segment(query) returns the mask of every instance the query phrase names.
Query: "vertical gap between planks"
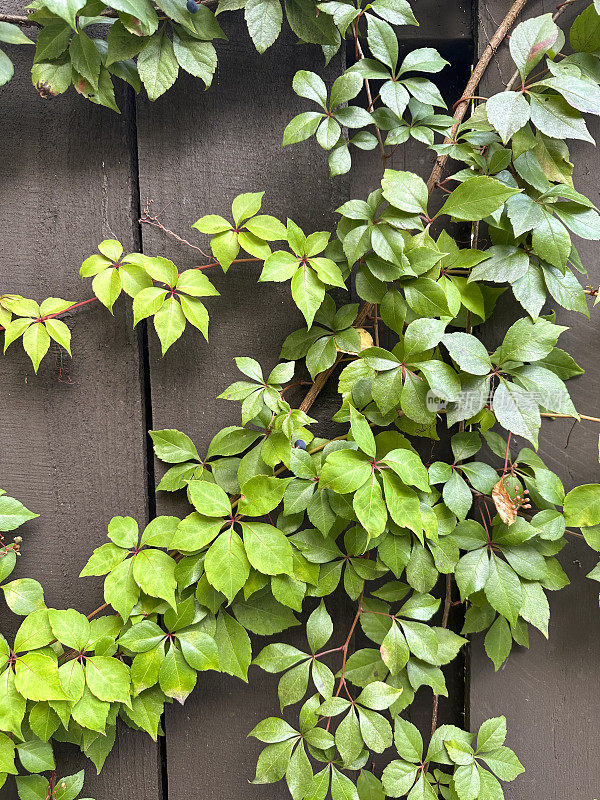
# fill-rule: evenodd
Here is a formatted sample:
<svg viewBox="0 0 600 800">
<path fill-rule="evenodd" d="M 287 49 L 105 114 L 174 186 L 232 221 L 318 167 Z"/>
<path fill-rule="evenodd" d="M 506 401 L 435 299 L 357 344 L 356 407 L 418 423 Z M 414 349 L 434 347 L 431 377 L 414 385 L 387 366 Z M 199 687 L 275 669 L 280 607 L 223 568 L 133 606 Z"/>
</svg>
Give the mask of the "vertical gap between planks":
<svg viewBox="0 0 600 800">
<path fill-rule="evenodd" d="M 146 471 L 147 509 L 149 521 L 156 517 L 155 471 L 152 442 L 149 433 L 153 426 L 153 419 L 150 364 L 147 320 L 143 320 L 138 327 L 138 345 L 140 356 L 140 384 L 144 431 L 144 455 Z M 143 252 L 143 243 L 142 226 L 140 222 L 141 212 L 141 204 L 136 97 L 132 87 L 127 87 L 128 120 L 128 140 L 132 181 L 134 188 L 131 200 L 131 220 L 134 245 L 138 252 Z M 161 723 L 165 735 L 158 737 L 157 748 L 157 767 L 160 790 L 160 800 L 168 800 L 168 776 L 167 765 L 166 720 L 163 712 Z"/>
</svg>

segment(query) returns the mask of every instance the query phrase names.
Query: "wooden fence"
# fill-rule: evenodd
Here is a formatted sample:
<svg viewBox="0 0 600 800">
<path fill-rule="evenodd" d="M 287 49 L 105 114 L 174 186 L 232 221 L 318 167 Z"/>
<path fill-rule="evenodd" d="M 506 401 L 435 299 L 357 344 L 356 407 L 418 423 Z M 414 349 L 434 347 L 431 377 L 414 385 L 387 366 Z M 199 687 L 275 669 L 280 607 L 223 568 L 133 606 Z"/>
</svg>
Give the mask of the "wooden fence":
<svg viewBox="0 0 600 800">
<path fill-rule="evenodd" d="M 90 292 L 77 278 L 78 267 L 104 237 L 119 238 L 128 249 L 169 256 L 182 268 L 195 265 L 193 251 L 138 223 L 141 208 L 152 197 L 169 227 L 184 233 L 204 212 L 227 213 L 233 195 L 266 189 L 265 210 L 290 217 L 310 230 L 335 225 L 334 209 L 349 197 L 361 197 L 378 183 L 379 170 L 368 153 L 347 177 L 329 180 L 324 154 L 311 142 L 281 151 L 281 133 L 288 120 L 307 106 L 290 88 L 296 69 L 311 68 L 331 80 L 343 66 L 343 53 L 323 72 L 320 49 L 297 45 L 289 30 L 263 57 L 255 52 L 238 13 L 223 21 L 231 41 L 219 46 L 219 68 L 213 87 L 205 93 L 199 80 L 183 78 L 155 105 L 124 92 L 120 95 L 121 117 L 73 95 L 43 101 L 29 84 L 29 53 L 13 48 L 17 74 L 0 96 L 0 289 L 39 298 L 56 295 L 78 302 Z M 101 580 L 76 578 L 92 549 L 103 542 L 110 517 L 130 514 L 143 523 L 155 514 L 181 511 L 171 497 L 155 493 L 155 469 L 146 434 L 148 428 L 176 427 L 191 435 L 201 451 L 220 427 L 237 422 L 237 406 L 214 399 L 235 377 L 234 355 L 253 355 L 268 368 L 276 362 L 283 338 L 301 323 L 286 286 L 257 283 L 258 270 L 251 264 L 215 280 L 222 296 L 211 304 L 211 344 L 190 331 L 161 360 L 154 334 L 132 329 L 131 312 L 119 301 L 113 320 L 99 303 L 74 312 L 68 321 L 73 333 L 74 360 L 53 350 L 35 377 L 26 356 L 16 346 L 0 366 L 0 486 L 41 515 L 26 526 L 18 574 L 36 577 L 45 585 L 47 604 L 90 610 L 101 602 Z M 595 587 L 583 578 L 594 562 L 588 551 L 571 545 L 563 562 L 573 584 L 553 600 L 550 642 L 533 633 L 531 651 L 516 651 L 496 676 L 478 638 L 448 676 L 450 700 L 441 702 L 440 719 L 468 725 L 502 712 L 508 716 L 511 744 L 528 770 L 507 792 L 509 800 L 546 800 L 568 796 L 590 800 L 600 792 L 600 762 L 595 723 L 600 714 L 596 672 L 600 659 L 600 615 Z M 259 719 L 277 711 L 276 681 L 253 669 L 249 686 L 223 675 L 201 672 L 196 690 L 184 707 L 169 707 L 165 721 L 166 737 L 156 745 L 146 736 L 123 729 L 100 777 L 89 764 L 85 794 L 100 800 L 124 796 L 136 800 L 241 800 L 283 798 L 283 786 L 250 787 L 258 746 L 245 735 Z M 460 97 L 474 54 L 505 12 L 508 0 L 490 0 L 476 9 L 469 0 L 417 0 L 414 7 L 422 27 L 408 31 L 403 47 L 434 45 L 453 63 L 440 85 L 450 103 Z M 569 486 L 598 479 L 597 432 L 577 425 L 566 448 L 570 423 L 548 423 L 542 454 Z M 589 370 L 571 386 L 577 408 L 594 414 L 600 362 L 593 358 L 598 316 L 588 323 L 578 318 L 564 346 Z M 590 144 L 573 146 L 577 186 L 595 200 L 600 161 Z M 390 166 L 429 172 L 433 155 L 420 146 L 407 144 Z M 498 89 L 511 73 L 504 47 L 490 68 L 483 93 Z M 432 700 L 427 695 L 411 709 L 412 720 L 426 728 Z M 594 243 L 580 243 L 583 259 L 598 283 Z M 316 416 L 334 408 L 326 393 L 315 408 Z M 530 13 L 552 10 L 550 3 L 532 0 Z M 82 762 L 68 750 L 61 754 L 69 768 Z M 15 628 L 15 619 L 2 614 L 1 630 Z M 20 0 L 5 0 L 6 11 L 21 11 Z M 343 597 L 336 614 L 346 615 Z M 13 799 L 6 787 L 0 796 Z"/>
</svg>

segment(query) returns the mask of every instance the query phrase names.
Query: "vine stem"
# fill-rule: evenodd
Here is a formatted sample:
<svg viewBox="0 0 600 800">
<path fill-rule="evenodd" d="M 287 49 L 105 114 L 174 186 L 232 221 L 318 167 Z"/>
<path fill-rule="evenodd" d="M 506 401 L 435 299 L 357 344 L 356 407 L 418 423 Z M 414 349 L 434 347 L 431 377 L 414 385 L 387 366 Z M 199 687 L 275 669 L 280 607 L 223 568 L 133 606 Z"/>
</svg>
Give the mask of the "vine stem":
<svg viewBox="0 0 600 800">
<path fill-rule="evenodd" d="M 204 250 L 183 238 L 173 231 L 169 229 L 161 223 L 159 217 L 162 211 L 155 215 L 150 214 L 150 208 L 153 201 L 148 197 L 146 204 L 139 219 L 139 224 L 147 224 L 156 227 L 165 233 L 183 244 L 202 253 L 207 258 L 211 258 Z"/>
<path fill-rule="evenodd" d="M 470 103 L 470 99 L 474 94 L 486 70 L 498 48 L 514 24 L 518 16 L 526 4 L 528 0 L 515 0 L 509 11 L 496 31 L 488 42 L 455 108 L 453 115 L 455 122 L 451 130 L 450 136 L 445 138 L 444 143 L 449 143 L 453 141 L 459 126 L 465 115 Z M 429 194 L 433 190 L 441 178 L 444 167 L 449 157 L 446 153 L 437 158 L 427 183 Z"/>
<path fill-rule="evenodd" d="M 446 586 L 443 615 L 441 627 L 445 629 L 448 627 L 449 614 L 452 602 L 452 587 L 451 576 L 449 573 L 446 577 Z M 439 706 L 439 695 L 435 693 L 433 700 L 433 704 L 431 728 L 431 737 L 435 732 L 437 726 Z"/>
<path fill-rule="evenodd" d="M 352 24 L 355 46 L 356 56 L 357 60 L 361 60 L 365 57 L 360 43 L 358 27 L 358 22 L 355 20 Z M 385 167 L 386 159 L 387 158 L 383 141 L 379 127 L 375 125 L 376 129 L 376 135 L 381 155 L 383 167 Z M 369 105 L 368 111 L 373 111 L 373 107 L 374 103 L 369 81 L 366 77 L 364 80 L 365 91 Z"/>
<path fill-rule="evenodd" d="M 345 641 L 341 647 L 336 649 L 342 651 L 342 662 L 340 680 L 334 696 L 338 697 L 342 689 L 346 685 L 345 676 L 345 672 L 349 646 L 358 621 L 363 610 L 362 606 L 364 594 L 364 588 L 359 597 L 357 610 Z M 331 720 L 330 716 L 327 721 L 326 730 L 329 730 Z"/>
<path fill-rule="evenodd" d="M 7 14 L 0 14 L 0 22 L 5 22 L 11 24 L 18 25 L 22 27 L 41 27 L 41 23 L 25 15 Z"/>
<path fill-rule="evenodd" d="M 330 368 L 318 374 L 298 408 L 305 413 L 309 413 L 308 412 L 343 356 L 343 353 L 338 353 L 336 360 Z M 354 327 L 362 327 L 367 320 L 374 312 L 376 308 L 374 304 L 366 302 L 360 309 L 354 323 Z"/>
</svg>

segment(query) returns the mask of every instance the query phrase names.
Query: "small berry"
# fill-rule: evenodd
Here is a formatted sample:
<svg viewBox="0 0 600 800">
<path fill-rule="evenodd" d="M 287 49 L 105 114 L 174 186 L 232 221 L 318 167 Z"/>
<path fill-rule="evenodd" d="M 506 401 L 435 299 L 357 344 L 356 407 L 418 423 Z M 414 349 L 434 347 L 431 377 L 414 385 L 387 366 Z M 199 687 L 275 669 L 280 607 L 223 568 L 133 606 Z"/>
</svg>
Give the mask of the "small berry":
<svg viewBox="0 0 600 800">
<path fill-rule="evenodd" d="M 187 2 L 186 6 L 188 11 L 193 14 L 197 12 L 199 8 L 199 5 L 194 1 L 196 0 L 187 0 Z"/>
<path fill-rule="evenodd" d="M 305 441 L 300 439 L 295 442 L 295 447 L 302 450 L 306 450 L 307 449 L 307 445 Z"/>
</svg>

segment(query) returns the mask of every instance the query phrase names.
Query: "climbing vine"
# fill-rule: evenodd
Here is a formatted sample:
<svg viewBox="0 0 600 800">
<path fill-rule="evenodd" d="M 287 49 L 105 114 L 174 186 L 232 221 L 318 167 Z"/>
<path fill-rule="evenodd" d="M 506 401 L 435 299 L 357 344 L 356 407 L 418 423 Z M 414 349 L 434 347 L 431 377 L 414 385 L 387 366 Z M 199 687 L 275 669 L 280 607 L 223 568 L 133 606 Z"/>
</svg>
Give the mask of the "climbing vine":
<svg viewBox="0 0 600 800">
<path fill-rule="evenodd" d="M 157 490 L 184 493 L 191 507 L 186 517 L 158 516 L 141 530 L 133 517 L 115 516 L 80 575 L 104 577 L 104 604 L 92 612 L 47 608 L 39 582 L 12 575 L 24 540 L 13 532 L 37 515 L 0 493 L 0 587 L 9 610 L 23 618 L 12 644 L 0 636 L 0 785 L 14 775 L 20 800 L 75 800 L 83 789 L 84 773 L 60 777 L 52 742 L 71 742 L 101 769 L 114 743 L 117 719 L 158 738 L 165 704 L 186 701 L 203 671 L 217 670 L 249 681 L 257 668 L 277 675 L 282 716 L 266 718 L 249 733 L 262 743 L 254 783 L 285 781 L 294 800 L 359 800 L 407 797 L 411 800 L 496 800 L 524 768 L 506 743 L 506 719 L 487 719 L 476 734 L 438 721 L 438 697 L 448 695 L 443 668 L 456 658 L 472 633 L 485 632 L 485 650 L 498 670 L 516 644 L 527 647 L 530 625 L 549 635 L 549 594 L 569 583 L 557 556 L 575 535 L 600 552 L 600 483 L 566 490 L 536 452 L 544 416 L 600 421 L 575 409 L 565 383 L 584 371 L 557 343 L 565 328 L 555 321 L 556 305 L 589 316 L 588 297 L 597 297 L 570 235 L 600 241 L 600 217 L 594 203 L 574 188 L 566 138 L 593 142 L 581 113 L 600 113 L 600 16 L 595 3 L 582 10 L 566 36 L 556 24 L 562 10 L 525 21 L 513 28 L 509 47 L 517 72 L 508 89 L 475 105 L 472 96 L 494 49 L 510 29 L 526 0 L 516 2 L 480 60 L 451 117 L 430 77 L 448 65 L 433 48 L 418 48 L 400 62 L 394 25 L 416 22 L 404 0 L 371 3 L 324 2 L 311 17 L 305 4 L 285 2 L 291 28 L 306 42 L 329 30 L 324 47 L 328 58 L 346 35 L 354 40 L 357 60 L 328 88 L 316 73 L 301 69 L 294 78 L 295 93 L 318 105 L 291 120 L 282 137 L 286 145 L 312 137 L 328 152 L 332 176 L 351 169 L 351 146 L 380 150 L 384 169 L 380 189 L 341 205 L 336 233 L 303 231 L 294 221 L 260 213 L 263 193 L 247 192 L 233 199 L 231 218 L 205 214 L 192 226 L 209 240 L 192 245 L 207 261 L 182 273 L 167 257 L 124 253 L 118 240 L 105 240 L 80 268 L 95 296 L 80 303 L 50 297 L 40 302 L 12 293 L 0 296 L 4 349 L 20 339 L 37 372 L 52 339 L 70 353 L 70 329 L 63 320 L 81 306 L 97 300 L 111 312 L 122 291 L 132 299 L 134 324 L 151 319 L 165 354 L 189 324 L 208 338 L 207 297 L 219 294 L 204 271 L 260 261 L 260 281 L 287 283 L 306 324 L 282 342 L 281 361 L 268 374 L 248 355 L 235 359 L 242 377 L 219 396 L 241 405 L 241 424 L 223 428 L 201 454 L 187 433 L 174 429 L 150 431 L 156 457 L 167 466 Z M 220 29 L 213 13 L 203 5 L 170 2 L 44 0 L 24 22 L 40 26 L 33 83 L 77 88 L 101 103 L 113 74 L 136 79 L 132 56 L 151 96 L 172 83 L 180 63 L 209 51 Z M 431 147 L 437 158 L 428 184 L 412 172 L 385 168 L 391 153 L 411 136 Z M 323 438 L 310 408 L 335 368 L 340 404 L 333 418 L 347 431 L 334 439 Z M 259 51 L 279 33 L 281 3 L 247 1 L 244 15 Z M 524 311 L 491 350 L 472 331 L 492 317 L 498 300 L 508 291 Z M 426 738 L 402 715 L 418 694 L 433 694 L 431 731 Z M 330 597 L 340 590 L 356 609 L 347 631 L 333 627 Z M 469 226 L 470 247 L 461 247 L 449 233 L 449 221 Z M 291 407 L 285 393 L 300 382 L 310 386 L 299 408 Z M 461 634 L 448 628 L 451 604 L 465 605 Z M 84 32 L 98 22 L 111 26 L 107 47 Z M 279 633 L 302 625 L 302 647 L 278 641 Z M 18 43 L 21 28 L 3 20 L 0 37 Z M 449 438 L 451 458 L 435 457 L 439 436 Z M 361 304 L 341 301 L 352 277 Z M 433 439 L 430 458 L 424 459 L 415 445 Z M 221 0 L 216 13 L 243 5 Z M 373 754 L 386 754 L 383 769 L 374 767 Z M 272 640 L 257 653 L 253 636 Z M 448 158 L 461 167 L 443 178 Z M 358 630 L 367 646 L 354 649 Z M 600 581 L 600 564 L 588 576 Z M 160 76 L 147 80 L 152 63 Z M 515 445 L 517 435 L 533 446 Z"/>
</svg>

